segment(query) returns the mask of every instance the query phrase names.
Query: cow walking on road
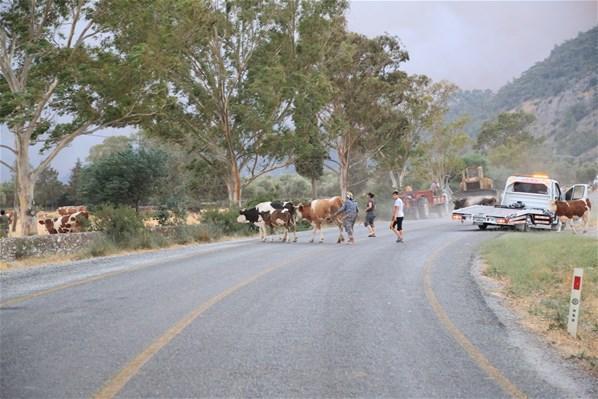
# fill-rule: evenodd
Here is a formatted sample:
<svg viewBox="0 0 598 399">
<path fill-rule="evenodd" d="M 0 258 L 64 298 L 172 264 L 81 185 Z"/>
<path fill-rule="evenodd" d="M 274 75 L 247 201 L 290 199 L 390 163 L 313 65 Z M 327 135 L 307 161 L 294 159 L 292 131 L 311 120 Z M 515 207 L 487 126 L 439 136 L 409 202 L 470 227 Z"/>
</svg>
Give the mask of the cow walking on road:
<svg viewBox="0 0 598 399">
<path fill-rule="evenodd" d="M 583 226 L 583 232 L 586 233 L 588 224 L 590 219 L 591 209 L 591 203 L 589 199 L 578 199 L 580 200 L 558 201 L 560 200 L 551 201 L 549 209 L 561 223 L 560 231 L 563 231 L 568 222 L 576 235 L 576 231 L 573 223 L 581 219 Z"/>
<path fill-rule="evenodd" d="M 339 236 L 336 243 L 340 243 L 345 240 L 342 231 L 342 215 L 334 216 L 332 215 L 343 206 L 342 200 L 340 196 L 336 196 L 328 199 L 316 199 L 307 204 L 298 204 L 297 211 L 298 220 L 302 218 L 310 222 L 313 228 L 312 235 L 310 242 L 314 242 L 316 233 L 320 231 L 320 243 L 324 241 L 324 236 L 320 226 L 325 223 L 335 223 L 339 229 Z"/>
<path fill-rule="evenodd" d="M 261 216 L 266 226 L 270 227 L 273 231 L 277 228 L 284 228 L 284 235 L 281 240 L 284 242 L 288 242 L 288 236 L 289 232 L 293 232 L 293 242 L 297 242 L 295 219 L 292 214 L 286 207 L 282 209 L 277 209 L 270 213 L 266 212 L 262 213 Z"/>
<path fill-rule="evenodd" d="M 293 229 L 295 236 L 294 240 L 296 241 L 295 222 L 296 207 L 290 202 L 268 201 L 257 204 L 256 207 L 241 209 L 240 214 L 237 219 L 237 223 L 249 223 L 259 228 L 261 241 L 266 241 L 268 234 L 268 227 L 272 233 L 276 227 L 284 227 L 286 231 L 285 237 L 288 237 L 289 229 Z M 274 217 L 271 216 L 275 213 Z"/>
</svg>

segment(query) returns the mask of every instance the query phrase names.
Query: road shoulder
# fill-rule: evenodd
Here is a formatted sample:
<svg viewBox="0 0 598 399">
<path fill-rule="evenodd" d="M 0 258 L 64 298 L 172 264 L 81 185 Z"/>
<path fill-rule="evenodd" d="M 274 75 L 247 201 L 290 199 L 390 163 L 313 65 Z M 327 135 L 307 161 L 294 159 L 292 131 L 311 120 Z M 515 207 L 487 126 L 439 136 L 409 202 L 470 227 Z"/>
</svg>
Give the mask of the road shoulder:
<svg viewBox="0 0 598 399">
<path fill-rule="evenodd" d="M 525 328 L 520 318 L 509 305 L 505 296 L 502 292 L 503 284 L 498 281 L 484 275 L 485 262 L 477 255 L 472 261 L 470 269 L 471 275 L 478 286 L 483 298 L 487 305 L 506 329 L 511 345 L 519 349 L 528 363 L 533 366 L 546 382 L 567 392 L 571 392 L 573 397 L 597 397 L 598 389 L 592 376 L 573 361 L 564 358 L 542 338 Z"/>
</svg>

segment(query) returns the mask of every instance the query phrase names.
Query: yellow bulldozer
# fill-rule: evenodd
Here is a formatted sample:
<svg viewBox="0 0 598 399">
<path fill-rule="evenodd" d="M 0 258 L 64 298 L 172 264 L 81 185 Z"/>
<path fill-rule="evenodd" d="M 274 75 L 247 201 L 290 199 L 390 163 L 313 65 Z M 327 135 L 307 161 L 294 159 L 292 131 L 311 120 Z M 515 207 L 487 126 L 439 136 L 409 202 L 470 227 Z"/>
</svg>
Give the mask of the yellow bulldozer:
<svg viewBox="0 0 598 399">
<path fill-rule="evenodd" d="M 484 177 L 483 166 L 468 166 L 462 173 L 462 179 L 459 186 L 461 192 L 467 192 L 494 191 L 494 194 L 496 194 L 493 184 L 493 180 L 487 177 Z"/>
<path fill-rule="evenodd" d="M 459 185 L 459 191 L 454 194 L 456 208 L 466 204 L 472 205 L 484 200 L 497 199 L 497 192 L 494 188 L 493 179 L 484 176 L 484 171 L 482 166 L 469 166 L 464 169 L 462 173 L 462 179 Z"/>
</svg>

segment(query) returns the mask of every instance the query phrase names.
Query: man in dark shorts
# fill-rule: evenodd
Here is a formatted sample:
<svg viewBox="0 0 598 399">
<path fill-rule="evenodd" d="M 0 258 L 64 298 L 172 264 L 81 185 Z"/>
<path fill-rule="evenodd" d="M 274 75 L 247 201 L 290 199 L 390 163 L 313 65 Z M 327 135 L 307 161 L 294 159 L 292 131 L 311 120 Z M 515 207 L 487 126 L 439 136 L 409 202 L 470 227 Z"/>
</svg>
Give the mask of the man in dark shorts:
<svg viewBox="0 0 598 399">
<path fill-rule="evenodd" d="M 374 221 L 376 216 L 375 213 L 375 206 L 374 194 L 370 192 L 367 194 L 368 200 L 365 212 L 366 212 L 365 220 L 364 224 L 368 229 L 368 237 L 376 237 L 375 230 Z"/>
<path fill-rule="evenodd" d="M 404 217 L 404 206 L 403 202 L 399 196 L 399 192 L 394 190 L 392 197 L 394 201 L 391 220 L 390 229 L 394 232 L 397 237 L 396 243 L 403 243 L 403 230 L 402 225 Z"/>
</svg>

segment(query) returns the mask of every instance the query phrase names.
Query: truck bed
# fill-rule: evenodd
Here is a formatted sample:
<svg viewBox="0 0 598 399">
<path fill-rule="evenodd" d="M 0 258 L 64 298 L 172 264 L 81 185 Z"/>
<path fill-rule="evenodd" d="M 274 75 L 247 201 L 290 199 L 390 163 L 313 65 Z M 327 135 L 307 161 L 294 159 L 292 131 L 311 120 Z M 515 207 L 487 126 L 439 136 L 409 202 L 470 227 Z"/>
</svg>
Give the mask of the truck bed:
<svg viewBox="0 0 598 399">
<path fill-rule="evenodd" d="M 453 218 L 456 219 L 460 217 L 460 221 L 470 221 L 475 224 L 489 224 L 511 226 L 521 224 L 530 223 L 537 228 L 550 228 L 552 218 L 545 210 L 539 209 L 521 209 L 493 206 L 476 205 L 459 209 L 453 211 Z"/>
</svg>

